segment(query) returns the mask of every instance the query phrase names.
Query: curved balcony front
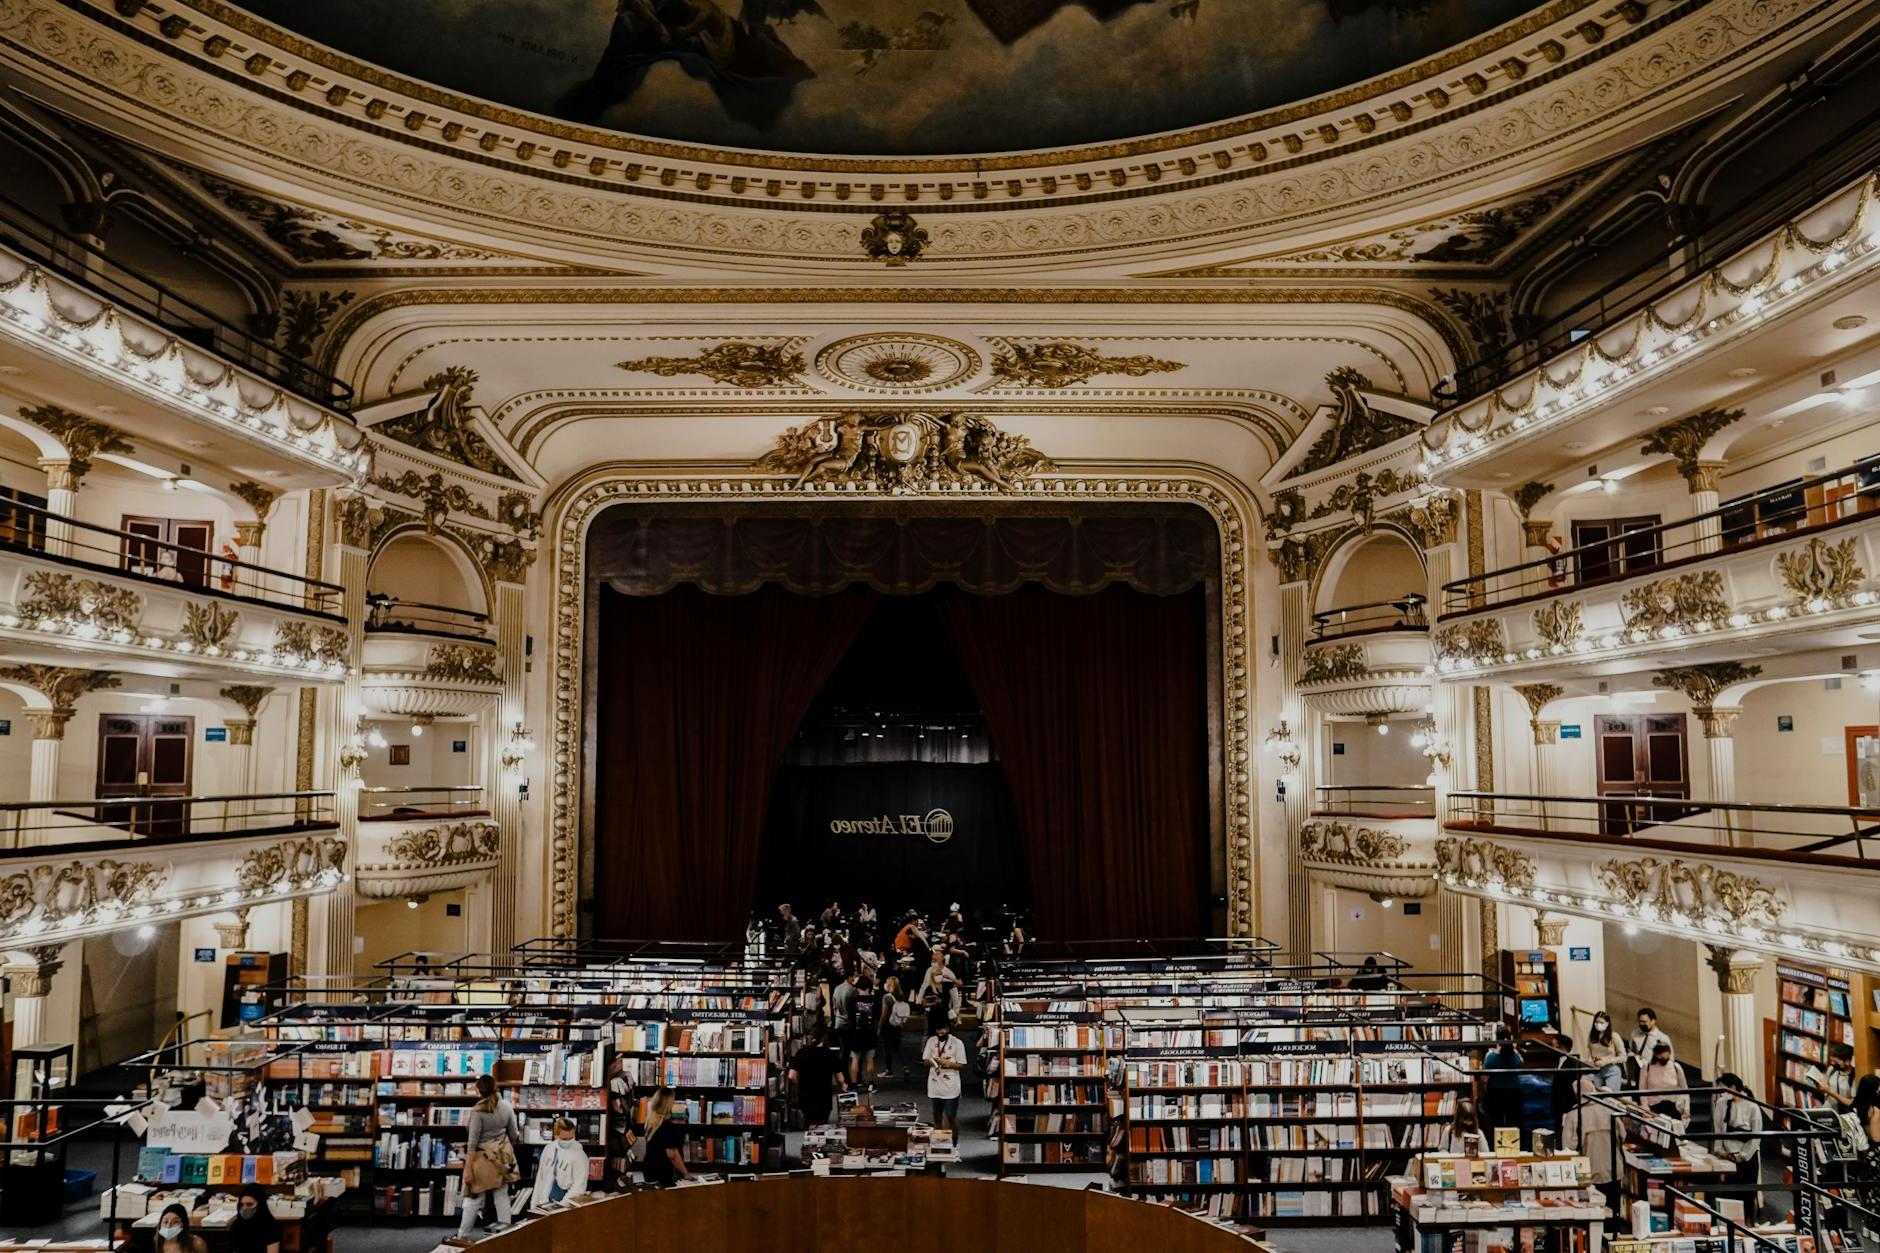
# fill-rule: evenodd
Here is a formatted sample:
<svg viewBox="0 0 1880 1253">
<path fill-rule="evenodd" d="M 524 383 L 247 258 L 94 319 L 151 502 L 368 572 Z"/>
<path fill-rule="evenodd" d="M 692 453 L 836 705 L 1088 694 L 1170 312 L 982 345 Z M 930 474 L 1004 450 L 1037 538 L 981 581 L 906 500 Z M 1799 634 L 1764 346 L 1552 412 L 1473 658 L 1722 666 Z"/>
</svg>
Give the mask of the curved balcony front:
<svg viewBox="0 0 1880 1253">
<path fill-rule="evenodd" d="M 1423 713 L 1431 698 L 1429 630 L 1420 596 L 1403 600 L 1329 610 L 1315 615 L 1315 635 L 1304 647 L 1297 690 L 1309 708 L 1334 719 L 1373 720 Z"/>
<path fill-rule="evenodd" d="M 493 642 L 475 636 L 399 628 L 369 627 L 363 642 L 362 690 L 368 706 L 377 713 L 402 717 L 464 717 L 480 714 L 497 700 L 504 686 L 500 659 Z"/>
</svg>

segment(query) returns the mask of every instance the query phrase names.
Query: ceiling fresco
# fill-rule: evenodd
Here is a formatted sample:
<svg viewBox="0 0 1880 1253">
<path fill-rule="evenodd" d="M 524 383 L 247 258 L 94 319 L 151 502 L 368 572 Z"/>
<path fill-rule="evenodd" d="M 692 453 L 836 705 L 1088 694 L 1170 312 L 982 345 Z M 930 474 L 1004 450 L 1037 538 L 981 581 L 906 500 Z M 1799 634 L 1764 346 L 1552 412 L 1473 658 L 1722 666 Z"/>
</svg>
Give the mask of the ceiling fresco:
<svg viewBox="0 0 1880 1253">
<path fill-rule="evenodd" d="M 460 94 L 569 120 L 667 140 L 801 153 L 897 156 L 986 153 L 1093 143 L 1200 125 L 1336 90 L 1469 41 L 1533 8 L 1532 0 L 543 0 L 246 0 L 253 14 L 346 55 Z"/>
</svg>

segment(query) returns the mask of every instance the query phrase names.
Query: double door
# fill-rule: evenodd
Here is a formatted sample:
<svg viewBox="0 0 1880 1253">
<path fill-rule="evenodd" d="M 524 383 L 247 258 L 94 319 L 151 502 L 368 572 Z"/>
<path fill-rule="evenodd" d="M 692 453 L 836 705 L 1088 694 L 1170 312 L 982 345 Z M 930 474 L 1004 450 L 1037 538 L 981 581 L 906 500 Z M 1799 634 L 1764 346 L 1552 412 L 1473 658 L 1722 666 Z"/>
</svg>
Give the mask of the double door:
<svg viewBox="0 0 1880 1253">
<path fill-rule="evenodd" d="M 191 795 L 194 719 L 164 714 L 104 714 L 100 719 L 95 795 L 100 799 L 97 821 L 121 827 L 131 834 L 150 836 L 180 836 L 189 833 L 189 813 L 185 798 Z"/>
<path fill-rule="evenodd" d="M 1686 714 L 1598 715 L 1595 720 L 1601 833 L 1624 836 L 1658 823 L 1674 820 L 1695 811 L 1688 807 L 1634 803 L 1637 798 L 1689 799 L 1690 791 Z"/>
</svg>

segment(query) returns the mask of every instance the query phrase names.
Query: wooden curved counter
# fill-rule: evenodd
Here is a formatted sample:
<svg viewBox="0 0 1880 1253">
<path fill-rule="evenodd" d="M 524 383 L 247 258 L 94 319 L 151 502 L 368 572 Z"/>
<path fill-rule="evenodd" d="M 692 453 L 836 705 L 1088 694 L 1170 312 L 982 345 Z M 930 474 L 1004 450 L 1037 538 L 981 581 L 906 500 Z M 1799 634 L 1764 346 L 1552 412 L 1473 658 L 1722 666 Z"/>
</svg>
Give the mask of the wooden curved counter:
<svg viewBox="0 0 1880 1253">
<path fill-rule="evenodd" d="M 670 1250 L 679 1253 L 774 1253 L 782 1247 L 807 1247 L 822 1253 L 882 1253 L 882 1249 L 970 1251 L 974 1253 L 1264 1253 L 1263 1244 L 1169 1208 L 1099 1192 L 988 1179 L 950 1179 L 926 1176 L 841 1178 L 794 1176 L 625 1194 L 532 1220 L 476 1244 L 479 1253 L 597 1253 L 621 1249 Z"/>
</svg>

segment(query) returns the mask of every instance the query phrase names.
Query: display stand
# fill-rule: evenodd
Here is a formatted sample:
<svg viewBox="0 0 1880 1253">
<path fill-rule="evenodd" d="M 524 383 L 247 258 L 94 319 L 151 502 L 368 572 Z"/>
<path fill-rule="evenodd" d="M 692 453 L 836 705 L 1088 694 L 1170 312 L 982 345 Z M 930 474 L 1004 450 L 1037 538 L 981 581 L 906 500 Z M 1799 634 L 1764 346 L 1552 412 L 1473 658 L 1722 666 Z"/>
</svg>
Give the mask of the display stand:
<svg viewBox="0 0 1880 1253">
<path fill-rule="evenodd" d="M 31 1226 L 57 1221 L 63 1212 L 67 1144 L 59 1135 L 62 1098 L 68 1093 L 72 1077 L 74 1048 L 71 1044 L 31 1043 L 14 1047 L 11 1054 L 10 1094 L 11 1148 L 0 1171 L 0 1223 L 16 1226 Z"/>
<path fill-rule="evenodd" d="M 1526 1253 L 1599 1253 L 1609 1212 L 1591 1181 L 1590 1161 L 1578 1154 L 1524 1155 L 1420 1155 L 1410 1163 L 1409 1173 L 1389 1180 L 1398 1248 L 1406 1253 L 1470 1253 L 1519 1249 Z"/>
</svg>

